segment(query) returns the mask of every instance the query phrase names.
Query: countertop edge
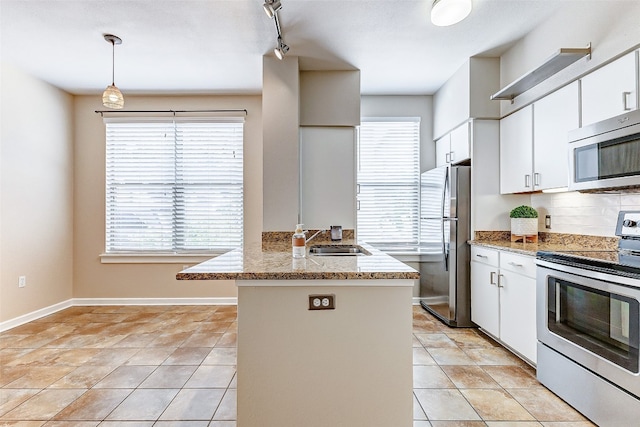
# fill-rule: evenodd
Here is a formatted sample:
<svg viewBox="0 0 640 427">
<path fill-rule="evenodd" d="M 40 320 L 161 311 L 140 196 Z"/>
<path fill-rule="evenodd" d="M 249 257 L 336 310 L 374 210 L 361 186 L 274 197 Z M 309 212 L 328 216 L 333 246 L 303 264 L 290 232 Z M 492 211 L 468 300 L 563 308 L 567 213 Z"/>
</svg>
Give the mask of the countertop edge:
<svg viewBox="0 0 640 427">
<path fill-rule="evenodd" d="M 534 246 L 531 248 L 519 248 L 513 247 L 513 243 L 506 241 L 481 241 L 471 240 L 466 243 L 472 246 L 478 246 L 515 253 L 527 256 L 535 257 L 537 252 L 539 249 L 538 245 L 531 243 L 527 244 L 517 243 L 520 245 L 525 245 Z"/>
<path fill-rule="evenodd" d="M 357 273 L 347 272 L 291 272 L 281 273 L 258 272 L 254 273 L 177 273 L 176 280 L 387 280 L 392 279 L 405 280 L 417 280 L 421 277 L 418 272 L 361 272 Z"/>
<path fill-rule="evenodd" d="M 420 276 L 419 272 L 397 260 L 392 256 L 376 249 L 362 241 L 357 243 L 371 253 L 366 258 L 371 257 L 377 268 L 366 268 L 362 272 L 359 265 L 352 269 L 311 271 L 302 267 L 298 269 L 294 266 L 289 265 L 292 270 L 282 269 L 282 260 L 278 260 L 275 268 L 268 266 L 243 270 L 241 258 L 252 255 L 251 250 L 247 256 L 241 247 L 193 267 L 177 273 L 175 277 L 179 280 L 231 280 L 235 281 L 248 280 L 354 280 L 419 280 Z M 264 248 L 255 254 L 259 257 L 265 254 L 282 254 L 289 264 L 291 258 L 289 251 L 271 250 L 264 253 Z M 228 262 L 232 265 L 213 268 L 207 271 L 206 263 L 223 263 Z M 380 261 L 385 259 L 392 260 L 391 266 L 386 266 Z M 331 259 L 338 260 L 342 257 L 326 257 L 325 262 Z M 234 265 L 234 258 L 239 258 L 239 265 Z M 316 257 L 306 258 L 312 260 Z M 395 263 L 403 268 L 398 268 Z"/>
</svg>

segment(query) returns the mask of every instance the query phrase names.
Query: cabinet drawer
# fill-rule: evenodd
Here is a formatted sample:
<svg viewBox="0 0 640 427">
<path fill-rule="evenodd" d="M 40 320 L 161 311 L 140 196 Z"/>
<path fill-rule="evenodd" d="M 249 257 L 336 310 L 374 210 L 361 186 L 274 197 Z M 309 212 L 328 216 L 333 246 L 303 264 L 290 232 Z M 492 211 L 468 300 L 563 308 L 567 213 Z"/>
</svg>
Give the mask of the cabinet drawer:
<svg viewBox="0 0 640 427">
<path fill-rule="evenodd" d="M 471 260 L 474 261 L 498 267 L 499 263 L 499 254 L 497 250 L 476 246 L 475 245 L 471 247 Z"/>
<path fill-rule="evenodd" d="M 535 257 L 514 254 L 509 252 L 502 252 L 500 256 L 500 269 L 506 270 L 521 274 L 532 278 L 536 278 L 536 268 Z"/>
</svg>

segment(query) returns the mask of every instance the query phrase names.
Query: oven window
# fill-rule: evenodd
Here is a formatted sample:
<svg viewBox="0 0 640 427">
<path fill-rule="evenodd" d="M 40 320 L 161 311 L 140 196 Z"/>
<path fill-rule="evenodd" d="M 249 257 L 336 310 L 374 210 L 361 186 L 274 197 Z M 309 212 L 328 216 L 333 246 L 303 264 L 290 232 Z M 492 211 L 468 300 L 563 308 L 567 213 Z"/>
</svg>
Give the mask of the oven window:
<svg viewBox="0 0 640 427">
<path fill-rule="evenodd" d="M 620 177 L 631 176 L 640 174 L 640 135 L 636 134 L 630 136 L 624 137 L 601 143 L 597 143 L 574 149 L 575 178 L 575 182 L 581 182 Z"/>
<path fill-rule="evenodd" d="M 634 373 L 638 373 L 639 363 L 639 336 L 640 332 L 639 305 L 638 300 L 582 286 L 571 282 L 549 277 L 548 282 L 548 327 L 550 331 Z"/>
</svg>

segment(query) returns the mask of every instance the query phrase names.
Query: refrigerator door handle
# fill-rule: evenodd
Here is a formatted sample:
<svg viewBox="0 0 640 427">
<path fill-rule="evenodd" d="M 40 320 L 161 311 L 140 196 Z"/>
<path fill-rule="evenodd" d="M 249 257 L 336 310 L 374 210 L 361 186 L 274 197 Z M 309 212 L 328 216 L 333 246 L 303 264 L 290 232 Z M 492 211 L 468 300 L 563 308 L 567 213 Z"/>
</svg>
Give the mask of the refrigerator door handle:
<svg viewBox="0 0 640 427">
<path fill-rule="evenodd" d="M 451 220 L 447 218 L 443 218 L 441 222 L 442 240 L 442 250 L 444 258 L 444 263 L 445 271 L 449 271 L 449 248 L 446 242 L 445 235 L 445 222 L 447 222 Z M 450 229 L 450 223 L 448 228 Z"/>
<path fill-rule="evenodd" d="M 442 191 L 441 217 L 445 219 L 445 211 L 447 195 L 449 194 L 448 190 L 449 188 L 449 169 L 447 166 L 445 173 L 445 178 L 444 185 Z"/>
</svg>

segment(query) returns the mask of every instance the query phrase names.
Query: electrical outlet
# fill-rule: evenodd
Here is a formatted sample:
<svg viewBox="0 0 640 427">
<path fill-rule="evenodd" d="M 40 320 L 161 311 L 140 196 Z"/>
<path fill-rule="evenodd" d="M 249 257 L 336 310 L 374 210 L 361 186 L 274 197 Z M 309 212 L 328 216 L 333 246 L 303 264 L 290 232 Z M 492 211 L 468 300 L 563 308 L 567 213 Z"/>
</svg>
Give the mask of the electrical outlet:
<svg viewBox="0 0 640 427">
<path fill-rule="evenodd" d="M 26 286 L 26 276 L 19 276 L 18 284 L 19 288 L 22 288 Z"/>
<path fill-rule="evenodd" d="M 551 215 L 546 215 L 545 218 L 545 228 L 547 229 L 551 229 Z"/>
<path fill-rule="evenodd" d="M 335 309 L 335 295 L 331 294 L 327 294 L 325 295 L 309 295 L 309 310 L 331 310 Z"/>
</svg>

